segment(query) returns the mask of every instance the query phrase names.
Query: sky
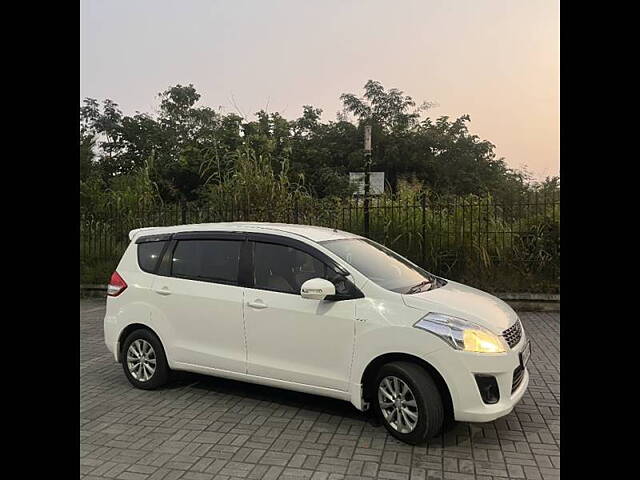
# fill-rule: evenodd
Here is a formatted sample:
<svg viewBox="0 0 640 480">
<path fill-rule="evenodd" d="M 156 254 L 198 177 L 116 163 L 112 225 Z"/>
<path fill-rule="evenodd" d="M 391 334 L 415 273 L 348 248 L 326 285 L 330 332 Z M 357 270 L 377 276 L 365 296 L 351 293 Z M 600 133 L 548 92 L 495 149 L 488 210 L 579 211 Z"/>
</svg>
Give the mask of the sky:
<svg viewBox="0 0 640 480">
<path fill-rule="evenodd" d="M 126 114 L 157 111 L 157 94 L 176 84 L 193 84 L 202 97 L 199 102 L 226 113 L 231 112 L 249 116 L 261 109 L 280 113 L 290 120 L 300 116 L 304 104 L 323 109 L 322 121 L 334 120 L 342 107 L 339 97 L 343 92 L 361 95 L 367 79 L 379 80 L 385 88 L 398 88 L 415 99 L 417 104 L 427 101 L 438 104 L 426 113 L 429 117 L 471 115 L 470 132 L 496 145 L 496 152 L 511 168 L 526 169 L 537 179 L 559 174 L 559 0 L 332 0 L 312 1 L 290 0 L 80 0 L 80 98 L 113 99 Z"/>
</svg>

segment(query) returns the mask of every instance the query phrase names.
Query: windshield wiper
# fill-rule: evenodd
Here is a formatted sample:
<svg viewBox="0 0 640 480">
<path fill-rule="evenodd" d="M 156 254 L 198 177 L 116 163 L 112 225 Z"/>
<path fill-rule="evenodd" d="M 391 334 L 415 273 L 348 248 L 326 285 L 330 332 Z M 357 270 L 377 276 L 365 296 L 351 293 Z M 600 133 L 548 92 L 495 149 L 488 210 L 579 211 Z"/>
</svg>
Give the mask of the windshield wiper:
<svg viewBox="0 0 640 480">
<path fill-rule="evenodd" d="M 424 286 L 428 284 L 430 285 L 432 283 L 431 280 L 425 280 L 414 286 L 410 287 L 406 294 L 411 294 L 420 292 Z"/>
</svg>

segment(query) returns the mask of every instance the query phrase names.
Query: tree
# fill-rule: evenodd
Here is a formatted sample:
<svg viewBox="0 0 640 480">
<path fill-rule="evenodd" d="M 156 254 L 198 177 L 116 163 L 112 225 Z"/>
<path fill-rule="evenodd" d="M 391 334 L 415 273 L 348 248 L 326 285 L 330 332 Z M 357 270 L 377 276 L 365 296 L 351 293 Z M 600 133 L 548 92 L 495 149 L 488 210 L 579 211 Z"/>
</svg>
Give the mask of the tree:
<svg viewBox="0 0 640 480">
<path fill-rule="evenodd" d="M 393 88 L 387 92 L 379 81 L 368 80 L 364 87 L 365 92 L 362 98 L 350 93 L 342 94 L 340 98 L 346 111 L 355 115 L 359 121 L 379 126 L 385 133 L 405 131 L 413 126 L 419 117 L 421 109 L 429 105 L 424 103 L 422 108 L 415 109 L 415 101 L 409 96 L 405 96 L 403 91 Z"/>
<path fill-rule="evenodd" d="M 410 96 L 406 96 L 403 91 L 395 88 L 386 91 L 379 81 L 368 80 L 364 86 L 364 94 L 362 98 L 350 93 L 341 95 L 345 112 L 355 115 L 358 121 L 359 134 L 362 139 L 364 124 L 372 125 L 372 135 L 373 159 L 375 168 L 383 171 L 394 189 L 399 177 L 406 173 L 420 174 L 424 167 L 425 157 L 429 151 L 416 152 L 410 149 L 412 134 L 422 111 L 427 109 L 432 105 L 426 102 L 419 108 L 415 108 L 416 103 Z"/>
<path fill-rule="evenodd" d="M 212 187 L 224 183 L 238 168 L 238 155 L 250 154 L 269 164 L 275 175 L 286 175 L 296 184 L 303 180 L 306 188 L 316 197 L 349 196 L 348 172 L 361 170 L 363 165 L 363 130 L 365 124 L 372 124 L 374 169 L 384 171 L 393 190 L 401 179 L 413 180 L 437 194 L 488 194 L 504 199 L 515 198 L 528 191 L 554 191 L 560 184 L 552 179 L 541 185 L 533 184 L 525 171 L 509 169 L 503 158 L 496 158 L 493 144 L 470 133 L 468 114 L 455 119 L 444 116 L 433 119 L 423 115 L 433 104 L 424 102 L 418 107 L 412 97 L 395 88 L 386 90 L 380 82 L 370 80 L 365 83 L 362 97 L 348 92 L 340 96 L 344 109 L 335 121 L 322 122 L 322 109 L 306 104 L 299 118 L 290 121 L 277 112 L 258 111 L 252 118 L 244 118 L 236 114 L 221 114 L 206 106 L 199 106 L 200 95 L 192 84 L 172 86 L 159 94 L 160 106 L 157 115 L 138 112 L 125 116 L 113 100 L 84 99 L 80 109 L 81 182 L 93 179 L 91 192 L 132 190 L 132 183 L 141 182 L 140 192 L 154 191 L 165 202 L 191 201 L 205 198 Z"/>
<path fill-rule="evenodd" d="M 95 145 L 95 141 L 94 137 L 89 135 L 80 138 L 80 181 L 86 181 L 92 173 L 94 169 L 93 161 L 94 155 L 93 149 Z"/>
</svg>

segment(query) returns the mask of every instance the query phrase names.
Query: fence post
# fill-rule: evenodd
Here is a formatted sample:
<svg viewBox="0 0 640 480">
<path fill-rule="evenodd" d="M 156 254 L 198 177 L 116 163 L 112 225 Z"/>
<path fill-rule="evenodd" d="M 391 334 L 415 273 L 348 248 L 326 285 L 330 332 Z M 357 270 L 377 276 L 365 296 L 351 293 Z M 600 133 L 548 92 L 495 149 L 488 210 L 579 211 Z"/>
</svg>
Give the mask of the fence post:
<svg viewBox="0 0 640 480">
<path fill-rule="evenodd" d="M 426 267 L 426 192 L 422 192 L 421 198 L 422 216 L 422 268 Z"/>
<path fill-rule="evenodd" d="M 365 237 L 369 237 L 369 225 L 370 217 L 369 219 L 370 193 L 370 175 L 372 155 L 371 140 L 372 125 L 365 125 L 364 130 L 364 198 L 364 208 L 363 212 L 364 228 Z"/>
<path fill-rule="evenodd" d="M 369 236 L 369 220 L 370 222 L 369 213 L 369 194 L 367 186 L 365 184 L 365 192 L 363 206 L 363 210 L 364 232 L 364 236 L 368 238 Z"/>
<path fill-rule="evenodd" d="M 186 206 L 186 202 L 183 200 L 181 200 L 181 224 L 186 224 L 187 215 Z"/>
</svg>

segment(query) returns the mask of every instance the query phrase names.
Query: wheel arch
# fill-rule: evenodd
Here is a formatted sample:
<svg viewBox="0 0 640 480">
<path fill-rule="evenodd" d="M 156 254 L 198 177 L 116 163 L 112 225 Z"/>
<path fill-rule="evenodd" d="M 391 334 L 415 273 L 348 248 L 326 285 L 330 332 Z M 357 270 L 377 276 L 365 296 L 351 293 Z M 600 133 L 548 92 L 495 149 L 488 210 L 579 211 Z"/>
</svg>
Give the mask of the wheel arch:
<svg viewBox="0 0 640 480">
<path fill-rule="evenodd" d="M 161 338 L 155 330 L 148 325 L 139 323 L 131 323 L 124 327 L 120 333 L 118 337 L 117 348 L 117 360 L 120 364 L 121 362 L 123 345 L 125 340 L 129 334 L 136 330 L 140 329 L 144 329 L 149 331 L 155 335 L 158 339 L 162 345 L 166 353 L 166 349 L 163 342 Z"/>
<path fill-rule="evenodd" d="M 368 363 L 362 374 L 361 381 L 363 398 L 365 402 L 371 402 L 375 394 L 374 387 L 375 389 L 374 381 L 377 373 L 382 366 L 391 362 L 402 361 L 412 363 L 420 366 L 426 370 L 432 377 L 441 395 L 444 409 L 445 415 L 453 417 L 453 405 L 451 393 L 447 384 L 444 378 L 439 371 L 428 362 L 421 358 L 410 354 L 398 352 L 392 352 L 379 355 Z"/>
</svg>

